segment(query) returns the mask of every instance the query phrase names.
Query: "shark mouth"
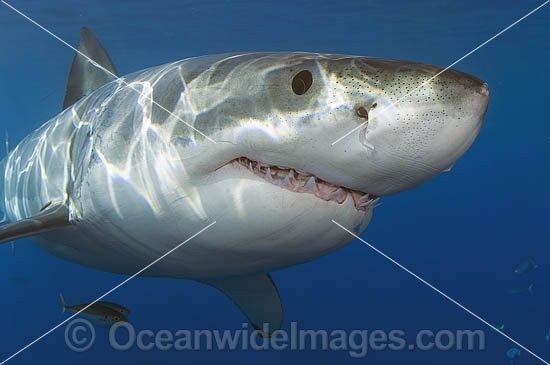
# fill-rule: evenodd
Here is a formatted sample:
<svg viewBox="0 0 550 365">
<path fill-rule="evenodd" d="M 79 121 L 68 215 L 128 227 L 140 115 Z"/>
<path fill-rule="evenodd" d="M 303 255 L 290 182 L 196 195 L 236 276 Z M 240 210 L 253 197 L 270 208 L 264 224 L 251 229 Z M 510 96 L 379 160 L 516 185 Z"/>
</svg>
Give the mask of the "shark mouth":
<svg viewBox="0 0 550 365">
<path fill-rule="evenodd" d="M 310 174 L 299 172 L 291 168 L 271 165 L 251 160 L 245 157 L 240 157 L 228 163 L 235 167 L 243 166 L 256 175 L 270 183 L 291 191 L 299 193 L 307 193 L 312 194 L 325 201 L 331 201 L 342 205 L 350 194 L 354 202 L 355 208 L 359 211 L 366 212 L 380 205 L 379 202 L 380 198 L 370 194 L 336 185 L 330 183 Z"/>
</svg>

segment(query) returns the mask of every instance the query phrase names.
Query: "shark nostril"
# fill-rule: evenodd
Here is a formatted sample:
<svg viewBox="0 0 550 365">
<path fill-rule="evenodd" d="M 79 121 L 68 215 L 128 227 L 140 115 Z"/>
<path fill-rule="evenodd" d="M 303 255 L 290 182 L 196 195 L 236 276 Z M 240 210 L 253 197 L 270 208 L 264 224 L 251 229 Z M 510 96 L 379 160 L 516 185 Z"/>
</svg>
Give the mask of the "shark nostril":
<svg viewBox="0 0 550 365">
<path fill-rule="evenodd" d="M 365 107 L 361 106 L 359 107 L 357 107 L 356 110 L 357 115 L 361 118 L 363 118 L 368 120 L 368 111 Z"/>
</svg>

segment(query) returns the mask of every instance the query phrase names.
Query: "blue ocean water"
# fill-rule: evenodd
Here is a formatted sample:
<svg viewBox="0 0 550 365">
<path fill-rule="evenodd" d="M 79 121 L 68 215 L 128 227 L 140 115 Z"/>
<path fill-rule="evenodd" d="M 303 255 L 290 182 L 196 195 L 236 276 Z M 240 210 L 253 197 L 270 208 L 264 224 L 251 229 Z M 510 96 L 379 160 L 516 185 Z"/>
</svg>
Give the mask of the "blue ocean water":
<svg viewBox="0 0 550 365">
<path fill-rule="evenodd" d="M 549 186 L 550 120 L 548 113 L 550 74 L 550 4 L 453 67 L 485 80 L 491 88 L 491 98 L 485 122 L 478 139 L 452 170 L 411 191 L 384 198 L 363 238 L 494 325 L 504 324 L 506 333 L 545 359 L 550 359 L 550 343 L 544 337 L 550 328 L 548 271 L 550 267 L 548 230 L 550 198 Z M 81 25 L 90 27 L 105 46 L 121 74 L 187 57 L 235 51 L 304 51 L 352 54 L 419 61 L 445 67 L 543 2 L 539 1 L 304 1 L 234 1 L 212 0 L 190 1 L 45 1 L 13 0 L 9 3 L 76 47 Z M 285 305 L 285 330 L 295 320 L 301 329 L 402 330 L 412 339 L 419 330 L 484 330 L 485 350 L 370 350 L 362 360 L 353 359 L 347 351 L 237 350 L 143 351 L 135 347 L 122 352 L 110 348 L 107 330 L 97 329 L 95 344 L 86 352 L 74 352 L 66 346 L 62 326 L 11 360 L 10 363 L 148 364 L 153 362 L 205 364 L 224 363 L 300 364 L 305 363 L 350 363 L 360 361 L 379 364 L 508 364 L 507 350 L 517 346 L 357 240 L 340 250 L 313 262 L 272 273 Z M 0 247 L 0 274 L 2 326 L 0 362 L 68 317 L 60 311 L 59 292 L 71 303 L 91 301 L 127 278 L 67 263 L 23 240 L 17 243 L 14 257 L 8 244 Z M 0 73 L 1 127 L 8 130 L 13 145 L 60 111 L 73 51 L 0 3 Z M 107 298 L 132 309 L 131 320 L 136 329 L 166 330 L 189 329 L 239 329 L 245 318 L 222 293 L 193 281 L 137 277 Z M 527 274 L 518 277 L 513 270 L 532 255 L 540 267 Z M 541 362 L 523 351 L 514 363 L 535 364 Z M 532 285 L 533 294 L 511 296 L 507 291 Z"/>
</svg>

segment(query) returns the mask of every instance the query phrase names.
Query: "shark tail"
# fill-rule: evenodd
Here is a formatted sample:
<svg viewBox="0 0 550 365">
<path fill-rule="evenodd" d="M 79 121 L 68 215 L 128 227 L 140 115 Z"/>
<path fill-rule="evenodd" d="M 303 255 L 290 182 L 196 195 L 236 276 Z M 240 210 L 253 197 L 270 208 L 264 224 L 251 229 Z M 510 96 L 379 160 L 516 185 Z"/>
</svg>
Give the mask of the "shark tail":
<svg viewBox="0 0 550 365">
<path fill-rule="evenodd" d="M 63 297 L 61 293 L 59 294 L 60 298 L 62 307 L 63 311 L 64 313 L 66 309 L 67 308 Z"/>
</svg>

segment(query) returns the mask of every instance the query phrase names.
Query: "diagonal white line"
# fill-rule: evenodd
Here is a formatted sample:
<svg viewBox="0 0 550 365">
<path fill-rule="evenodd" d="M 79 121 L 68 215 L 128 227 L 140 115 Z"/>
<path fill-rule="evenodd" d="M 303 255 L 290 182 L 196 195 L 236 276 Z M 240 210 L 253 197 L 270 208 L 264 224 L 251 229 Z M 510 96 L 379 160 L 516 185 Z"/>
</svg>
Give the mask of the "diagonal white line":
<svg viewBox="0 0 550 365">
<path fill-rule="evenodd" d="M 196 233 L 192 236 L 169 251 L 145 267 L 116 286 L 111 289 L 101 296 L 80 310 L 48 331 L 25 346 L 1 362 L 0 361 L 0 365 L 4 364 L 24 351 L 60 327 L 91 306 L 99 301 L 119 288 L 155 264 L 163 259 L 188 242 L 215 224 L 217 223 L 214 221 L 207 226 Z"/>
<path fill-rule="evenodd" d="M 5 1 L 1 0 L 0 1 L 4 4 L 11 9 L 47 33 L 86 59 L 95 66 L 124 84 L 129 87 L 133 90 L 141 94 L 141 92 L 133 86 L 124 81 L 121 77 L 119 77 L 107 69 L 97 63 L 89 57 L 80 51 L 46 28 Z M 204 137 L 215 144 L 216 144 L 216 141 L 206 135 L 158 103 L 153 100 L 152 97 L 149 97 L 152 103 L 158 107 L 186 125 L 190 128 Z"/>
<path fill-rule="evenodd" d="M 516 345 L 547 365 L 550 365 L 550 363 L 546 361 L 536 354 L 491 324 L 481 317 L 470 310 L 448 295 L 413 272 L 380 250 L 340 224 L 334 220 L 332 220 L 333 223 L 354 237 L 397 266 L 424 284 L 468 313 L 505 337 Z"/>
<path fill-rule="evenodd" d="M 548 0 L 543 3 L 525 15 L 484 42 L 460 58 L 458 59 L 438 73 L 427 80 L 420 85 L 409 92 L 395 102 L 391 103 L 384 108 L 388 108 L 396 105 L 405 98 L 411 95 L 415 91 L 422 87 L 466 58 L 480 49 L 510 29 L 549 3 L 550 3 L 550 0 Z M 353 129 L 332 143 L 331 146 L 333 146 L 365 125 L 368 122 L 363 122 L 358 126 Z"/>
</svg>

